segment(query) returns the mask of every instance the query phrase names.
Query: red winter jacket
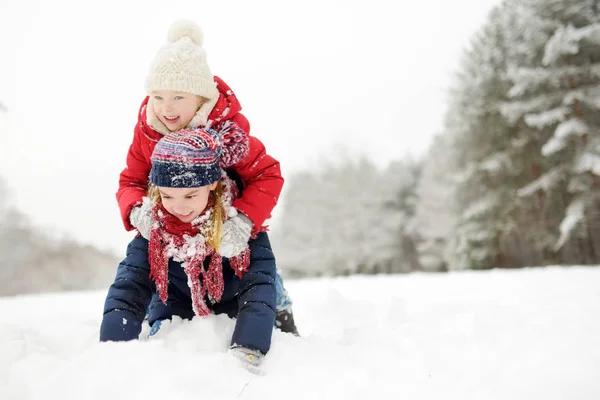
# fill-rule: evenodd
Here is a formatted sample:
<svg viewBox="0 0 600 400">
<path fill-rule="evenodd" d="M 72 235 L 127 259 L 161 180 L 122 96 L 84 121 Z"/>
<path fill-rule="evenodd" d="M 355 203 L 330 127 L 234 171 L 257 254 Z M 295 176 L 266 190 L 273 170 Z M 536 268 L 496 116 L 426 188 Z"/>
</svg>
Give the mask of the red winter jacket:
<svg viewBox="0 0 600 400">
<path fill-rule="evenodd" d="M 235 208 L 251 219 L 254 224 L 254 231 L 258 230 L 270 215 L 279 198 L 284 181 L 280 171 L 280 165 L 278 161 L 266 154 L 265 146 L 255 137 L 248 135 L 250 147 L 248 157 L 231 167 L 239 176 L 244 186 L 241 197 L 235 200 L 233 204 Z M 134 229 L 129 220 L 129 213 L 134 206 L 140 204 L 147 191 L 149 174 L 151 169 L 151 156 L 157 142 L 161 139 L 162 135 L 151 128 L 146 121 L 146 106 L 150 97 L 146 97 L 141 105 L 132 143 L 129 149 L 126 160 L 127 167 L 120 173 L 119 186 L 116 196 L 125 228 L 129 231 Z M 228 120 L 232 121 L 249 134 L 250 129 L 249 122 L 241 112 L 241 106 L 235 95 L 228 86 L 219 78 L 214 76 L 220 96 L 208 119 L 215 121 L 213 128 L 218 129 L 221 123 Z"/>
</svg>

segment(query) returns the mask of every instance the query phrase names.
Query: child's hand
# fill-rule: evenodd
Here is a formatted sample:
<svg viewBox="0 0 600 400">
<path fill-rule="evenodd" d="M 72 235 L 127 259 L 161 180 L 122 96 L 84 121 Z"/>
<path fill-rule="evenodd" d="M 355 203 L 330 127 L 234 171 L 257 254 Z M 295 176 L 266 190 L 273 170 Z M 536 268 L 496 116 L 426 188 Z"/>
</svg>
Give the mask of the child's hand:
<svg viewBox="0 0 600 400">
<path fill-rule="evenodd" d="M 231 349 L 230 348 L 230 353 L 241 361 L 245 369 L 254 374 L 260 375 L 264 374 L 260 368 L 260 364 L 264 356 L 258 351 L 243 347 L 236 347 Z"/>
<path fill-rule="evenodd" d="M 153 204 L 149 197 L 144 197 L 141 205 L 133 207 L 130 213 L 130 222 L 139 232 L 145 239 L 149 240 L 150 234 L 150 230 L 153 223 L 152 210 Z"/>
<path fill-rule="evenodd" d="M 249 218 L 233 209 L 232 208 L 233 214 L 230 210 L 229 217 L 225 222 L 223 226 L 223 233 L 219 250 L 219 254 L 224 257 L 229 258 L 236 256 L 247 248 L 253 225 L 252 221 Z"/>
</svg>

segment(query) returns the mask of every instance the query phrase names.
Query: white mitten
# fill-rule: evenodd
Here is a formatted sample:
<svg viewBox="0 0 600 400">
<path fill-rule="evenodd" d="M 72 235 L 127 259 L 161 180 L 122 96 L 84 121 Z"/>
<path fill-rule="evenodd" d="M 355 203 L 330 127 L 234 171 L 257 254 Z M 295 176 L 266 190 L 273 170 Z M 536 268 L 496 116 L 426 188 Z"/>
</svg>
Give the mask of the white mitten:
<svg viewBox="0 0 600 400">
<path fill-rule="evenodd" d="M 133 225 L 145 239 L 149 240 L 150 234 L 150 230 L 154 221 L 153 222 L 152 210 L 153 204 L 150 198 L 144 197 L 141 205 L 133 207 L 130 213 L 130 219 L 131 225 Z"/>
<path fill-rule="evenodd" d="M 229 217 L 225 222 L 223 226 L 223 232 L 219 252 L 221 256 L 228 258 L 236 256 L 242 252 L 247 247 L 250 237 L 253 225 L 252 221 L 246 216 L 232 208 L 228 213 Z"/>
<path fill-rule="evenodd" d="M 230 349 L 230 353 L 235 357 L 239 359 L 242 363 L 243 367 L 253 374 L 262 375 L 263 373 L 260 367 L 261 362 L 264 356 L 259 351 L 250 349 L 245 347 L 235 347 Z"/>
</svg>

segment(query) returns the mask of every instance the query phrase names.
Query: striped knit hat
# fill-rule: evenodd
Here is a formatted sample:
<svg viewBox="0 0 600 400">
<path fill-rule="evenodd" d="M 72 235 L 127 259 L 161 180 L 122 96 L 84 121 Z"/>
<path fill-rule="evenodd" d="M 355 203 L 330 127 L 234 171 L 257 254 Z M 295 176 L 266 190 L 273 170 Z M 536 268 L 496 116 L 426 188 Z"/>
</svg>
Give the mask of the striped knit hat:
<svg viewBox="0 0 600 400">
<path fill-rule="evenodd" d="M 183 129 L 163 137 L 156 145 L 151 158 L 150 183 L 159 187 L 182 188 L 196 188 L 209 185 L 219 180 L 221 176 L 220 158 L 222 151 L 221 140 L 215 131 L 200 129 Z"/>
</svg>

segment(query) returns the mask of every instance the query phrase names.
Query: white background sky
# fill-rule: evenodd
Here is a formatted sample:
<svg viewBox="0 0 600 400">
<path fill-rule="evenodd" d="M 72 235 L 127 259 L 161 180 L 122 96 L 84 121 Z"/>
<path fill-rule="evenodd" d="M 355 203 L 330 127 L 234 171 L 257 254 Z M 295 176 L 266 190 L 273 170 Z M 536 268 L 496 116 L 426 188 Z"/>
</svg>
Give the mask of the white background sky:
<svg viewBox="0 0 600 400">
<path fill-rule="evenodd" d="M 309 399 L 456 400 L 594 400 L 600 399 L 599 294 L 600 267 L 539 268 L 434 274 L 389 275 L 291 281 L 285 283 L 294 295 L 294 313 L 302 338 L 274 331 L 271 349 L 263 363 L 264 376 L 252 377 L 226 352 L 235 322 L 222 315 L 163 324 L 160 332 L 149 341 L 122 343 L 97 343 L 106 291 L 0 298 L 0 398 L 13 400 L 200 399 L 281 400 Z"/>
<path fill-rule="evenodd" d="M 313 167 L 343 141 L 349 153 L 364 152 L 381 165 L 408 153 L 423 154 L 434 134 L 440 131 L 444 109 L 445 92 L 462 50 L 497 0 L 442 0 L 399 2 L 384 0 L 308 0 L 290 3 L 273 0 L 205 1 L 105 1 L 101 2 L 0 0 L 0 101 L 9 106 L 9 117 L 0 118 L 0 174 L 8 181 L 14 203 L 37 225 L 121 253 L 131 236 L 121 226 L 115 195 L 143 93 L 143 82 L 150 63 L 173 21 L 184 17 L 196 20 L 204 30 L 205 46 L 212 71 L 223 78 L 237 94 L 255 134 L 265 143 L 269 152 L 281 162 L 284 178 L 295 170 Z"/>
</svg>

